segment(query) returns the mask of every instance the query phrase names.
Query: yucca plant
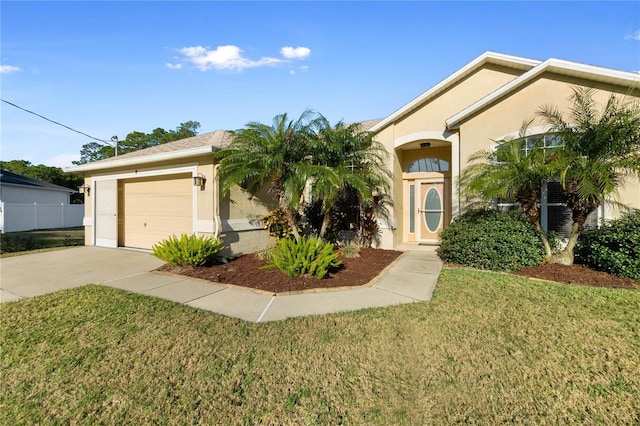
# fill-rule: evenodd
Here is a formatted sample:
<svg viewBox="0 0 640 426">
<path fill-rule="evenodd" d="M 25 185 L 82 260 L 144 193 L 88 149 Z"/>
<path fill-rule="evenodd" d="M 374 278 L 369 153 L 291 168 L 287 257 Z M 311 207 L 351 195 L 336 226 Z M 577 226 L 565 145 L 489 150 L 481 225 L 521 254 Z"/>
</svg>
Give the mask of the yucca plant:
<svg viewBox="0 0 640 426">
<path fill-rule="evenodd" d="M 153 245 L 153 254 L 173 266 L 185 266 L 189 265 L 195 267 L 213 263 L 221 258 L 218 253 L 225 248 L 221 240 L 208 237 L 182 234 L 180 237 L 173 235 L 167 239 Z"/>
<path fill-rule="evenodd" d="M 271 251 L 271 257 L 270 262 L 263 268 L 277 268 L 289 276 L 293 277 L 305 275 L 314 276 L 319 279 L 325 278 L 329 272 L 342 264 L 339 258 L 339 254 L 334 252 L 333 245 L 325 242 L 315 237 L 307 238 L 302 236 L 299 240 L 287 239 L 281 239 Z"/>
</svg>

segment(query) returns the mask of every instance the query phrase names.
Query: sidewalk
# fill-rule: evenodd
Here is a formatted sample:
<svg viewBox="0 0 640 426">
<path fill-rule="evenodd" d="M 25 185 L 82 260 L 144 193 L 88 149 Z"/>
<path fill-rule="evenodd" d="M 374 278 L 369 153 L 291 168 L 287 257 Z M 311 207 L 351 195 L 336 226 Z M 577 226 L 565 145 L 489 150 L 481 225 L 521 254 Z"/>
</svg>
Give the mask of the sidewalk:
<svg viewBox="0 0 640 426">
<path fill-rule="evenodd" d="M 1 264 L 2 282 L 0 286 L 0 302 L 10 301 L 89 283 L 101 284 L 133 292 L 161 298 L 251 322 L 275 321 L 291 317 L 325 314 L 430 300 L 443 265 L 433 250 L 413 250 L 405 252 L 383 275 L 367 285 L 350 289 L 329 290 L 287 295 L 273 295 L 177 276 L 162 275 L 148 272 L 163 263 L 149 254 L 123 250 L 86 247 L 55 252 L 4 259 Z M 81 278 L 50 280 L 38 274 L 31 278 L 33 267 L 27 268 L 35 256 L 42 269 L 48 269 L 51 276 L 53 265 L 60 265 L 61 258 L 66 258 L 68 262 L 85 265 Z M 97 267 L 93 259 L 97 253 L 103 267 L 112 270 L 111 276 L 106 272 L 95 271 L 96 279 L 92 279 L 85 271 L 92 266 Z M 139 271 L 131 270 L 134 264 L 140 264 Z M 67 265 L 66 271 L 74 271 L 74 265 Z M 127 259 L 123 268 L 118 258 Z M 104 262 L 104 256 L 109 258 L 110 262 Z M 75 252 L 71 258 L 67 252 Z"/>
</svg>

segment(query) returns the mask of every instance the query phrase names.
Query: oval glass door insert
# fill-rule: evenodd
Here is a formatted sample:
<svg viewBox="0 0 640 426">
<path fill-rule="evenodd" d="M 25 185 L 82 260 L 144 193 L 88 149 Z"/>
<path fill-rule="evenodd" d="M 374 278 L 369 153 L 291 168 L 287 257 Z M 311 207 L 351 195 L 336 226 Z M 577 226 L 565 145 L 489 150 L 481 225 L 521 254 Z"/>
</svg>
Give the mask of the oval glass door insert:
<svg viewBox="0 0 640 426">
<path fill-rule="evenodd" d="M 424 202 L 424 218 L 425 224 L 428 230 L 433 233 L 437 232 L 440 226 L 442 215 L 442 201 L 439 192 L 434 188 L 430 188 L 427 193 Z"/>
</svg>

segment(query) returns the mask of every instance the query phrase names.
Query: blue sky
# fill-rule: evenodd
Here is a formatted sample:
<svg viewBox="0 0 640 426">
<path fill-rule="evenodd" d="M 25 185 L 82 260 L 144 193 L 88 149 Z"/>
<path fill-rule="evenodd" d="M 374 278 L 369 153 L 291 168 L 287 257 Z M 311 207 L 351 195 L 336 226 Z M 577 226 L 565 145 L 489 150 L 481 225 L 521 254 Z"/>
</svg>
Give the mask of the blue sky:
<svg viewBox="0 0 640 426">
<path fill-rule="evenodd" d="M 275 115 L 286 112 L 295 117 L 307 108 L 318 110 L 333 122 L 343 120 L 348 122 L 385 117 L 487 50 L 542 60 L 553 57 L 628 71 L 640 71 L 640 2 L 169 2 L 1 2 L 1 98 L 100 139 L 123 138 L 131 131 L 151 132 L 155 128 L 173 129 L 186 120 L 200 121 L 202 133 L 219 129 L 239 129 L 251 120 L 269 123 Z M 63 167 L 79 157 L 80 147 L 92 140 L 3 103 L 1 105 L 1 160 L 19 159 Z"/>
</svg>

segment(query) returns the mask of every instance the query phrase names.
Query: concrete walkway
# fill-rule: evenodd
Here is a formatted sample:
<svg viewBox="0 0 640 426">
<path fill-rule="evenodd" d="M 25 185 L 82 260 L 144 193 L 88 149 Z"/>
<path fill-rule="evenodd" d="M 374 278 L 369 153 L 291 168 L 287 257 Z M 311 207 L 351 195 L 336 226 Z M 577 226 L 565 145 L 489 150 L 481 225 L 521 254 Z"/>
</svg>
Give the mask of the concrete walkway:
<svg viewBox="0 0 640 426">
<path fill-rule="evenodd" d="M 366 286 L 343 290 L 324 290 L 287 295 L 275 295 L 178 276 L 157 274 L 150 272 L 164 263 L 148 253 L 119 249 L 110 249 L 94 247 L 79 247 L 64 250 L 0 259 L 0 302 L 8 302 L 92 283 L 99 284 L 182 303 L 193 307 L 252 322 L 274 321 L 292 317 L 316 315 L 430 300 L 433 293 L 442 265 L 434 251 L 428 248 L 407 251 L 382 275 Z"/>
</svg>

